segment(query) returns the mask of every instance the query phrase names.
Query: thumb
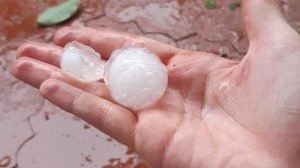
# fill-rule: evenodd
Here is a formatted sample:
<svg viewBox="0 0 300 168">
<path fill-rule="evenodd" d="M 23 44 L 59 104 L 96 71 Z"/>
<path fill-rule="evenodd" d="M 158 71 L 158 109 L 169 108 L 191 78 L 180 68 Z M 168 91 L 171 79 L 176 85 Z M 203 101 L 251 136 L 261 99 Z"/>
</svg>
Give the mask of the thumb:
<svg viewBox="0 0 300 168">
<path fill-rule="evenodd" d="M 243 16 L 245 23 L 248 36 L 250 41 L 250 45 L 254 43 L 262 44 L 260 42 L 266 43 L 268 42 L 285 41 L 285 39 L 289 39 L 297 37 L 297 33 L 293 30 L 285 20 L 282 15 L 279 8 L 278 4 L 276 0 L 243 0 Z"/>
</svg>

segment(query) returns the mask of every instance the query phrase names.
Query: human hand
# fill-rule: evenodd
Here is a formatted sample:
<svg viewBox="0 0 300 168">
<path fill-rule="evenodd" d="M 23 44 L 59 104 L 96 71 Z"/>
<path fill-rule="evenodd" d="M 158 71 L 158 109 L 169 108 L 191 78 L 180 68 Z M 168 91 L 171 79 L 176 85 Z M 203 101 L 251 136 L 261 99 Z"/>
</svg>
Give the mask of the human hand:
<svg viewBox="0 0 300 168">
<path fill-rule="evenodd" d="M 13 65 L 12 72 L 19 79 L 39 89 L 43 96 L 57 106 L 79 117 L 124 144 L 134 148 L 152 167 L 177 168 L 222 167 L 300 167 L 298 159 L 298 152 L 300 148 L 300 70 L 300 38 L 297 34 L 283 19 L 273 0 L 243 0 L 243 13 L 250 42 L 249 51 L 241 62 L 225 59 L 215 55 L 207 53 L 182 50 L 150 39 L 107 31 L 88 28 L 63 28 L 56 33 L 54 41 L 57 46 L 37 43 L 27 43 L 19 48 L 17 54 L 18 58 Z M 99 52 L 103 57 L 108 58 L 112 51 L 121 47 L 126 43 L 136 43 L 156 53 L 168 68 L 169 81 L 166 93 L 156 105 L 150 108 L 134 112 L 113 102 L 103 82 L 84 83 L 65 77 L 59 68 L 59 56 L 62 51 L 61 46 L 73 40 L 89 45 Z"/>
</svg>

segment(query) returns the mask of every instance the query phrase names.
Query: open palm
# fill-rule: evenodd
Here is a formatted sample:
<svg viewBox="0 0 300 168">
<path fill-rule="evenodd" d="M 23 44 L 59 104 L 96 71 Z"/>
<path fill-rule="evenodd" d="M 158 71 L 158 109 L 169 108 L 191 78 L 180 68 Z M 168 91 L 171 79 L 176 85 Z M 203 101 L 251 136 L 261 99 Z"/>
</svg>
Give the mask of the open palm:
<svg viewBox="0 0 300 168">
<path fill-rule="evenodd" d="M 133 148 L 153 167 L 176 168 L 221 167 L 299 167 L 298 154 L 300 150 L 300 59 L 300 39 L 296 32 L 284 21 L 274 1 L 270 0 L 244 0 L 243 5 L 243 13 L 250 42 L 249 51 L 241 62 L 232 61 L 207 53 L 182 50 L 150 39 L 113 32 L 88 28 L 63 28 L 56 33 L 54 41 L 58 46 L 36 43 L 26 43 L 18 49 L 17 58 L 11 72 L 18 78 L 39 89 L 43 96 L 56 105 L 90 123 L 100 130 L 121 142 Z M 156 53 L 168 67 L 169 83 L 165 94 L 157 104 L 150 108 L 134 112 L 114 103 L 103 83 L 99 82 L 91 83 L 84 83 L 64 76 L 59 68 L 59 56 L 62 51 L 61 46 L 73 40 L 89 45 L 99 52 L 103 57 L 108 58 L 112 51 L 121 47 L 127 43 L 136 43 Z"/>
</svg>

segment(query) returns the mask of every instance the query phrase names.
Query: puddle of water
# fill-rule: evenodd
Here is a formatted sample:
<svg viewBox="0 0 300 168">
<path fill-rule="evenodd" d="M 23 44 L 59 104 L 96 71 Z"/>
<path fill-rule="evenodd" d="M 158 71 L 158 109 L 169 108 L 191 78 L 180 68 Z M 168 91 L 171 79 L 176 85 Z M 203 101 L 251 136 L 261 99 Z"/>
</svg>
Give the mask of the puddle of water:
<svg viewBox="0 0 300 168">
<path fill-rule="evenodd" d="M 0 2 L 0 22 L 2 23 L 0 27 L 0 33 L 5 39 L 6 40 L 10 40 L 16 37 L 20 34 L 29 33 L 33 31 L 36 31 L 38 28 L 35 23 L 37 12 L 37 10 L 33 8 L 35 6 L 34 2 L 26 0 L 24 1 L 19 1 L 5 0 Z"/>
<path fill-rule="evenodd" d="M 12 0 L 1 0 L 0 3 L 0 37 L 2 41 L 9 41 L 17 37 L 29 35 L 37 32 L 42 31 L 42 28 L 39 28 L 36 23 L 36 19 L 40 12 L 41 12 L 48 7 L 46 6 L 52 6 L 63 0 L 24 0 L 20 1 Z"/>
</svg>

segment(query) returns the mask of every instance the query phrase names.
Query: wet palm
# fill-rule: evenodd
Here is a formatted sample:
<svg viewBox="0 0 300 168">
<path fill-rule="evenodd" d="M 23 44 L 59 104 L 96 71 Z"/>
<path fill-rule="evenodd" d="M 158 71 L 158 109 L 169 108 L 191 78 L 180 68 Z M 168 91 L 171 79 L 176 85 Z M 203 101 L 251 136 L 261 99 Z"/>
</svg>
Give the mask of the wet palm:
<svg viewBox="0 0 300 168">
<path fill-rule="evenodd" d="M 71 41 L 76 40 L 92 46 L 106 58 L 113 50 L 129 42 L 138 43 L 158 54 L 169 70 L 169 84 L 165 95 L 155 106 L 135 113 L 114 103 L 111 99 L 103 83 L 81 83 L 63 76 L 58 66 L 58 57 L 62 50 L 61 47 L 35 43 L 28 43 L 19 48 L 18 53 L 19 59 L 14 63 L 13 74 L 20 79 L 40 89 L 41 94 L 46 98 L 63 109 L 78 116 L 119 141 L 135 149 L 153 167 L 175 168 L 218 167 L 298 167 L 297 155 L 300 148 L 300 137 L 298 133 L 300 110 L 300 79 L 299 67 L 300 63 L 300 39 L 296 32 L 292 30 L 282 18 L 273 1 L 269 0 L 245 0 L 243 5 L 250 45 L 248 53 L 241 62 L 231 61 L 212 54 L 182 50 L 149 39 L 87 28 L 65 28 L 58 31 L 55 37 L 55 44 L 62 46 Z"/>
</svg>

